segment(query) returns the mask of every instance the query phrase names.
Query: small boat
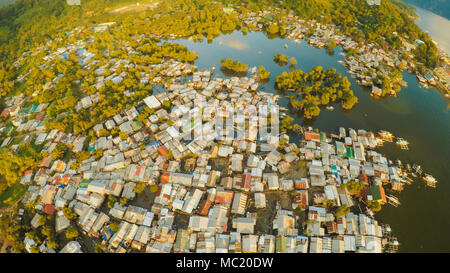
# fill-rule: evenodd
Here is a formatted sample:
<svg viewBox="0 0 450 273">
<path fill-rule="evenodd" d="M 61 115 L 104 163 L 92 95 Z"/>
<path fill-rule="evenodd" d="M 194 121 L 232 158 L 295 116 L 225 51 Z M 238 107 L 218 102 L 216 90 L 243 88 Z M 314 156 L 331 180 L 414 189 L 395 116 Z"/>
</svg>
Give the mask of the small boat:
<svg viewBox="0 0 450 273">
<path fill-rule="evenodd" d="M 384 231 L 389 233 L 393 230 L 391 228 L 388 224 L 384 224 L 382 227 L 382 231 Z"/>
<path fill-rule="evenodd" d="M 262 51 L 258 51 L 258 55 L 261 55 L 262 53 Z"/>
<path fill-rule="evenodd" d="M 427 186 L 434 187 L 432 188 L 436 187 L 437 181 L 434 177 L 428 174 L 425 174 L 425 176 L 423 178 L 424 181 L 426 182 Z"/>
<path fill-rule="evenodd" d="M 344 127 L 340 127 L 339 129 L 340 135 L 340 137 L 345 137 L 346 135 L 346 131 Z"/>
<path fill-rule="evenodd" d="M 404 177 L 403 179 L 402 177 L 402 182 L 404 182 L 404 183 L 409 185 L 414 181 L 412 179 L 408 177 Z"/>
<path fill-rule="evenodd" d="M 412 167 L 415 172 L 420 175 L 422 174 L 422 170 L 420 165 L 414 164 L 413 163 L 413 167 Z"/>
<path fill-rule="evenodd" d="M 285 43 L 284 48 L 286 48 L 287 50 L 288 46 L 287 43 L 286 45 Z"/>
<path fill-rule="evenodd" d="M 416 74 L 416 76 L 420 83 L 425 83 L 426 82 L 426 78 L 419 74 Z"/>
<path fill-rule="evenodd" d="M 393 141 L 394 135 L 387 131 L 381 130 L 378 134 L 383 140 L 391 142 Z"/>
<path fill-rule="evenodd" d="M 386 200 L 387 198 L 388 203 L 396 207 L 401 204 L 398 199 L 397 197 L 390 195 L 386 195 Z"/>
<path fill-rule="evenodd" d="M 334 109 L 334 107 L 332 106 L 327 106 L 326 109 L 330 111 L 333 111 Z"/>
</svg>

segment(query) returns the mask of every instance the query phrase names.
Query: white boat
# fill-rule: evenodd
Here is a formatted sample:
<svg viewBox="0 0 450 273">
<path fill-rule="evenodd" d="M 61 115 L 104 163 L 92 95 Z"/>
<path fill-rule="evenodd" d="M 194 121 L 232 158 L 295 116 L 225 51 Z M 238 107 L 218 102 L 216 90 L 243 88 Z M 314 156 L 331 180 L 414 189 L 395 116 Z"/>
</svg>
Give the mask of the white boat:
<svg viewBox="0 0 450 273">
<path fill-rule="evenodd" d="M 397 197 L 389 195 L 386 195 L 386 196 L 388 203 L 396 207 L 401 204 L 399 201 Z"/>
</svg>

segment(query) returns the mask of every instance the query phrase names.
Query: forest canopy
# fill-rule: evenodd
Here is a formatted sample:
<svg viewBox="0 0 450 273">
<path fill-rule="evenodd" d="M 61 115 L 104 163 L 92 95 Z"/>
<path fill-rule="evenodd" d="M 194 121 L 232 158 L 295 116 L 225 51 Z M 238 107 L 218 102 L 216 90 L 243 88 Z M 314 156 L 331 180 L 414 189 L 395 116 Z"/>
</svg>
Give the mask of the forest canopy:
<svg viewBox="0 0 450 273">
<path fill-rule="evenodd" d="M 343 109 L 350 109 L 359 101 L 350 88 L 350 83 L 347 77 L 342 77 L 334 68 L 325 70 L 320 66 L 315 66 L 308 74 L 299 69 L 289 72 L 284 72 L 275 78 L 277 88 L 284 92 L 294 92 L 295 96 L 291 96 L 290 104 L 294 109 L 303 111 L 305 118 L 311 118 L 319 115 L 320 111 L 319 106 L 326 106 L 338 100 L 340 101 Z"/>
<path fill-rule="evenodd" d="M 248 65 L 246 64 L 240 63 L 238 60 L 234 61 L 231 59 L 225 59 L 221 61 L 220 60 L 220 64 L 227 69 L 231 70 L 235 72 L 242 72 L 248 69 Z"/>
</svg>

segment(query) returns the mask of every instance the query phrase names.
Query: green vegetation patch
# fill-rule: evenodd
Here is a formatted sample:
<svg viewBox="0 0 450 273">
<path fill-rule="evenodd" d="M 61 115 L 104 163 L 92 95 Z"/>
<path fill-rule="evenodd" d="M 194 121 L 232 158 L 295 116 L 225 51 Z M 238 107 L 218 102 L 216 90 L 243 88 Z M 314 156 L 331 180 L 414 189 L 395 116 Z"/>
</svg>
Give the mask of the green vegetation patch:
<svg viewBox="0 0 450 273">
<path fill-rule="evenodd" d="M 219 62 L 225 68 L 238 73 L 246 71 L 248 69 L 248 65 L 246 64 L 241 63 L 238 61 L 234 61 L 231 59 L 225 59 Z"/>
<path fill-rule="evenodd" d="M 0 207 L 12 205 L 13 204 L 24 195 L 28 187 L 20 184 L 15 184 L 8 188 L 0 194 Z"/>
<path fill-rule="evenodd" d="M 350 88 L 350 83 L 347 77 L 342 77 L 334 68 L 325 70 L 320 66 L 315 66 L 308 74 L 299 69 L 289 72 L 284 72 L 275 79 L 277 88 L 284 92 L 288 91 L 295 92 L 295 95 L 291 97 L 290 104 L 296 110 L 303 111 L 304 116 L 309 119 L 319 115 L 320 111 L 319 106 L 325 106 L 339 100 L 343 109 L 351 109 L 359 101 Z"/>
</svg>

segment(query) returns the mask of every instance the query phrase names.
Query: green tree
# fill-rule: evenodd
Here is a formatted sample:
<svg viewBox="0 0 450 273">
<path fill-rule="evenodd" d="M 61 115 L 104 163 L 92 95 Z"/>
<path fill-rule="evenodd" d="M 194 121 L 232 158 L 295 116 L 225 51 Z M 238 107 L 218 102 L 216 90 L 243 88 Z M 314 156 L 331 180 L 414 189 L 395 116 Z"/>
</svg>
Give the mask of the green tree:
<svg viewBox="0 0 450 273">
<path fill-rule="evenodd" d="M 264 66 L 260 66 L 259 68 L 258 66 L 258 76 L 260 80 L 265 80 L 269 78 L 271 73 L 264 68 Z"/>
<path fill-rule="evenodd" d="M 113 208 L 116 202 L 115 196 L 114 198 L 112 195 L 108 195 L 107 200 L 107 207 L 111 209 L 112 208 Z"/>
<path fill-rule="evenodd" d="M 381 205 L 378 201 L 370 200 L 367 203 L 368 207 L 374 212 L 379 212 L 381 209 L 382 208 Z"/>
<path fill-rule="evenodd" d="M 119 135 L 122 140 L 127 140 L 128 139 L 128 135 L 124 132 L 120 132 Z"/>
<path fill-rule="evenodd" d="M 231 70 L 235 72 L 242 72 L 247 70 L 248 69 L 248 65 L 240 63 L 239 61 L 234 61 L 231 59 L 225 59 L 219 62 L 225 68 Z"/>
<path fill-rule="evenodd" d="M 158 185 L 152 185 L 150 186 L 150 190 L 153 194 L 154 193 L 159 190 L 157 189 L 159 188 Z"/>
<path fill-rule="evenodd" d="M 289 61 L 291 64 L 292 65 L 296 65 L 297 63 L 297 61 L 295 57 L 291 57 L 289 60 Z"/>
<path fill-rule="evenodd" d="M 336 41 L 333 39 L 331 39 L 327 41 L 327 45 L 326 46 L 328 50 L 332 50 L 337 47 Z"/>
<path fill-rule="evenodd" d="M 169 110 L 171 106 L 171 104 L 170 100 L 163 100 L 161 104 L 162 104 L 162 105 L 165 109 Z"/>
<path fill-rule="evenodd" d="M 70 240 L 78 237 L 79 236 L 79 232 L 78 231 L 74 226 L 70 226 L 66 231 L 65 234 L 66 238 Z"/>
<path fill-rule="evenodd" d="M 277 53 L 274 57 L 274 60 L 275 62 L 283 65 L 288 63 L 288 61 L 289 57 L 283 54 L 281 54 Z"/>
<path fill-rule="evenodd" d="M 279 27 L 277 24 L 270 24 L 266 29 L 269 34 L 275 34 L 279 33 L 280 28 Z"/>
<path fill-rule="evenodd" d="M 37 225 L 39 226 L 43 226 L 46 222 L 47 219 L 46 219 L 45 215 L 40 215 L 38 219 Z"/>
<path fill-rule="evenodd" d="M 72 220 L 76 218 L 77 216 L 77 215 L 71 208 L 65 207 L 62 210 L 64 215 L 68 220 Z"/>
<path fill-rule="evenodd" d="M 52 152 L 50 155 L 54 159 L 59 159 L 63 157 L 68 151 L 69 150 L 67 146 L 65 144 L 59 143 L 58 143 L 56 147 Z"/>
<path fill-rule="evenodd" d="M 142 183 L 138 183 L 134 189 L 134 192 L 138 194 L 141 194 L 145 189 L 147 185 L 148 184 Z"/>
<path fill-rule="evenodd" d="M 350 214 L 350 208 L 348 208 L 348 206 L 344 204 L 339 207 L 338 208 L 336 211 L 336 217 L 339 217 L 347 215 L 349 212 Z"/>
<path fill-rule="evenodd" d="M 359 194 L 365 186 L 363 181 L 356 181 L 352 180 L 342 185 L 342 187 L 345 187 L 350 194 Z"/>
<path fill-rule="evenodd" d="M 117 232 L 119 230 L 120 224 L 116 222 L 112 222 L 109 224 L 109 228 L 114 232 Z"/>
</svg>

